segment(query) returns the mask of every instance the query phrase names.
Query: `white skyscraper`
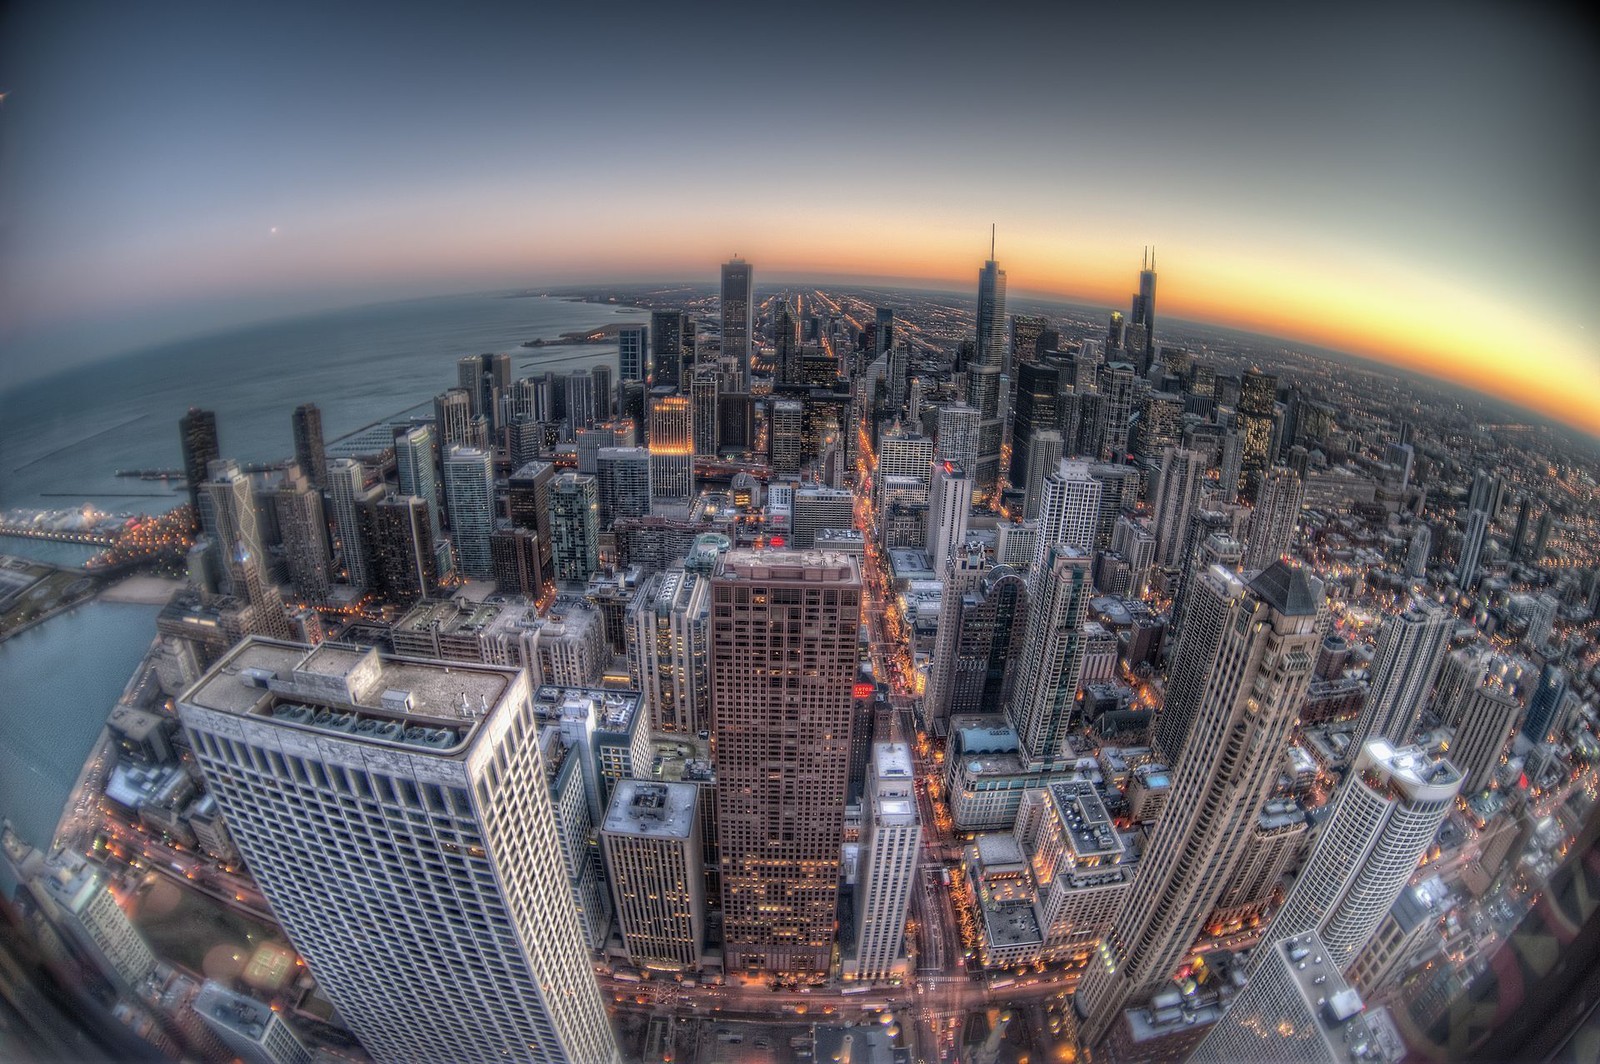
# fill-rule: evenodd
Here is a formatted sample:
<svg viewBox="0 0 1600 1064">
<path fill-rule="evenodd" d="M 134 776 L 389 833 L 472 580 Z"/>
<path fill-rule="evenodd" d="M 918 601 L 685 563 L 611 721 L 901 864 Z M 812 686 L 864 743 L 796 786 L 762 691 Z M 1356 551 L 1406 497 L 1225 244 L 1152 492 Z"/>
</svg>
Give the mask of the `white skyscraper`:
<svg viewBox="0 0 1600 1064">
<path fill-rule="evenodd" d="M 908 904 L 914 882 L 921 835 L 910 747 L 902 743 L 875 743 L 867 786 L 855 911 L 857 931 L 855 957 L 845 963 L 846 974 L 862 981 L 884 980 L 894 975 L 901 955 Z"/>
<path fill-rule="evenodd" d="M 1396 747 L 1377 737 L 1364 744 L 1339 795 L 1332 816 L 1317 835 L 1317 843 L 1283 905 L 1261 940 L 1268 943 L 1315 929 L 1320 934 L 1333 964 L 1343 971 L 1356 957 L 1408 882 L 1452 806 L 1462 783 L 1461 773 L 1447 760 L 1431 758 L 1422 747 Z"/>
<path fill-rule="evenodd" d="M 954 461 L 967 470 L 974 469 L 978 458 L 980 427 L 980 416 L 976 409 L 966 404 L 954 403 L 938 408 L 934 459 Z"/>
<path fill-rule="evenodd" d="M 1419 579 L 1424 576 L 1432 542 L 1432 535 L 1428 526 L 1420 523 L 1412 535 L 1407 551 L 1405 566 L 1406 575 L 1412 579 Z"/>
<path fill-rule="evenodd" d="M 929 501 L 927 548 L 935 572 L 942 572 L 953 551 L 965 538 L 972 504 L 973 484 L 962 466 L 953 461 L 937 461 L 933 462 Z"/>
<path fill-rule="evenodd" d="M 1030 577 L 1030 591 L 1046 565 L 1050 550 L 1056 545 L 1065 544 L 1085 552 L 1093 550 L 1099 519 L 1099 508 L 1103 485 L 1090 475 L 1088 463 L 1063 459 L 1055 472 L 1046 479 L 1040 501 L 1039 530 Z"/>
<path fill-rule="evenodd" d="M 1450 614 L 1430 602 L 1414 599 L 1402 613 L 1386 618 L 1380 630 L 1371 668 L 1372 682 L 1352 741 L 1353 751 L 1359 751 L 1366 739 L 1384 738 L 1392 744 L 1408 743 L 1446 654 L 1454 621 Z"/>
<path fill-rule="evenodd" d="M 494 574 L 490 540 L 495 525 L 493 463 L 491 453 L 476 448 L 452 447 L 444 462 L 444 482 L 452 539 L 457 551 L 462 572 L 472 579 L 492 579 Z"/>
<path fill-rule="evenodd" d="M 1275 467 L 1265 473 L 1257 497 L 1257 503 L 1251 522 L 1248 546 L 1243 565 L 1246 570 L 1263 568 L 1287 553 L 1291 545 L 1300 510 L 1304 500 L 1304 482 L 1294 471 L 1285 467 Z"/>
<path fill-rule="evenodd" d="M 347 457 L 329 461 L 328 492 L 342 559 L 350 586 L 363 590 L 372 585 L 366 540 L 362 526 L 361 503 L 373 494 L 364 490 L 364 473 L 360 463 Z"/>
<path fill-rule="evenodd" d="M 346 1024 L 376 1061 L 617 1061 L 618 1054 L 590 964 L 561 858 L 526 670 L 380 657 L 376 650 L 329 643 L 313 647 L 249 638 L 226 655 L 180 702 L 178 710 L 199 767 L 274 914 Z"/>
<path fill-rule="evenodd" d="M 889 477 L 900 476 L 917 478 L 926 489 L 929 481 L 934 453 L 934 442 L 931 438 L 896 428 L 883 436 L 879 447 L 877 468 L 873 478 L 874 508 L 879 508 L 884 481 Z"/>
</svg>

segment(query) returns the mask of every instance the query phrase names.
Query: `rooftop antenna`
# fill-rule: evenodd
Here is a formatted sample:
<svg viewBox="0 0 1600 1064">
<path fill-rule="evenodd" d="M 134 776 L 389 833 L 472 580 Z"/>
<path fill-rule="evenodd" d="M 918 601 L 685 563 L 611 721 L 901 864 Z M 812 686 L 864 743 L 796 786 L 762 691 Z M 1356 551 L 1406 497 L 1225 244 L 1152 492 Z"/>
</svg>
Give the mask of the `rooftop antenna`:
<svg viewBox="0 0 1600 1064">
<path fill-rule="evenodd" d="M 1156 268 L 1155 257 L 1155 249 L 1152 244 L 1150 252 L 1151 257 L 1150 268 L 1153 272 Z"/>
<path fill-rule="evenodd" d="M 991 261 L 993 261 L 995 256 L 995 233 L 996 227 L 993 222 L 991 225 Z"/>
<path fill-rule="evenodd" d="M 1146 245 L 1143 250 L 1142 269 L 1149 269 L 1149 259 L 1150 247 Z"/>
</svg>

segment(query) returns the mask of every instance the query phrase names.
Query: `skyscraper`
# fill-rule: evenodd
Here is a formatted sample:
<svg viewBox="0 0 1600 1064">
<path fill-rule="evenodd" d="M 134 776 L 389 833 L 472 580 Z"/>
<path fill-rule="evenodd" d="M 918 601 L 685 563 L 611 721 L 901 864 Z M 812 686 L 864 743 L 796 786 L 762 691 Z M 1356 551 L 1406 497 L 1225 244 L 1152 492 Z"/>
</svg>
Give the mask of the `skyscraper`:
<svg viewBox="0 0 1600 1064">
<path fill-rule="evenodd" d="M 1330 962 L 1341 970 L 1348 967 L 1403 890 L 1451 809 L 1462 782 L 1461 774 L 1449 761 L 1433 758 L 1422 747 L 1395 747 L 1382 738 L 1364 743 L 1339 794 L 1331 817 L 1319 830 L 1316 845 L 1278 913 L 1261 938 L 1266 943 L 1315 930 L 1324 941 Z"/>
<path fill-rule="evenodd" d="M 188 487 L 190 503 L 198 528 L 200 509 L 199 495 L 201 483 L 207 478 L 210 463 L 220 457 L 219 442 L 215 412 L 191 407 L 179 424 L 184 472 Z"/>
<path fill-rule="evenodd" d="M 315 604 L 326 600 L 330 589 L 331 558 L 328 543 L 328 528 L 321 491 L 316 490 L 303 472 L 296 466 L 285 472 L 284 481 L 273 494 L 273 503 L 290 580 L 301 600 Z"/>
<path fill-rule="evenodd" d="M 294 411 L 292 418 L 295 458 L 301 470 L 315 487 L 320 490 L 326 486 L 326 460 L 321 413 L 317 405 L 309 403 L 298 406 Z"/>
<path fill-rule="evenodd" d="M 563 869 L 526 671 L 380 657 L 377 651 L 324 644 L 316 648 L 251 639 L 234 648 L 180 701 L 178 710 L 198 766 L 262 892 L 342 1020 L 376 1060 L 608 1062 L 619 1060 Z"/>
<path fill-rule="evenodd" d="M 1034 563 L 1030 572 L 1030 586 L 1034 586 L 1035 575 L 1047 568 L 1050 549 L 1059 544 L 1066 544 L 1084 552 L 1093 551 L 1099 523 L 1102 484 L 1090 475 L 1088 463 L 1063 459 L 1055 472 L 1046 479 L 1041 497 L 1039 515 L 1039 533 L 1035 548 Z"/>
<path fill-rule="evenodd" d="M 650 576 L 640 588 L 629 608 L 627 647 L 630 673 L 652 709 L 653 725 L 669 733 L 694 735 L 708 728 L 709 692 L 710 584 L 706 575 L 677 567 Z"/>
<path fill-rule="evenodd" d="M 1360 995 L 1348 985 L 1317 934 L 1313 931 L 1272 942 L 1264 941 L 1257 948 L 1262 957 L 1246 985 L 1188 1058 L 1188 1064 L 1281 1064 L 1287 1060 L 1305 1064 L 1394 1064 L 1404 1055 L 1391 1026 L 1381 1041 L 1374 1020 L 1364 1013 Z"/>
<path fill-rule="evenodd" d="M 1063 761 L 1082 668 L 1084 644 L 1083 625 L 1093 590 L 1090 574 L 1090 554 L 1069 544 L 1053 544 L 1040 563 L 1041 569 L 1031 581 L 1036 590 L 1030 597 L 1029 638 L 1017 663 L 1018 677 L 1008 713 L 1022 748 L 1025 762 L 1053 764 Z"/>
<path fill-rule="evenodd" d="M 863 981 L 885 980 L 894 975 L 901 956 L 907 912 L 921 844 L 921 830 L 910 747 L 902 743 L 873 743 L 871 765 L 866 789 L 860 858 L 854 909 L 856 928 L 854 957 L 845 959 L 845 975 Z"/>
<path fill-rule="evenodd" d="M 566 472 L 554 478 L 548 489 L 554 579 L 561 582 L 585 583 L 598 567 L 598 536 L 599 532 L 598 487 L 595 476 Z"/>
<path fill-rule="evenodd" d="M 217 459 L 211 463 L 207 477 L 198 485 L 200 526 L 217 551 L 220 567 L 222 593 L 245 598 L 248 593 L 244 570 L 247 565 L 256 566 L 258 575 L 263 559 L 263 544 L 249 479 L 232 460 Z"/>
<path fill-rule="evenodd" d="M 1044 430 L 1034 434 L 1029 446 L 1028 466 L 1024 483 L 1024 495 L 1023 518 L 1027 520 L 1037 518 L 1042 501 L 1044 487 L 1048 477 L 1057 469 L 1064 453 L 1064 441 L 1062 433 L 1054 430 Z"/>
<path fill-rule="evenodd" d="M 1128 901 L 1085 973 L 1076 993 L 1082 1043 L 1098 1045 L 1127 1004 L 1160 989 L 1177 969 L 1226 884 L 1228 872 L 1249 840 L 1262 803 L 1277 777 L 1285 743 L 1310 679 L 1320 635 L 1319 616 L 1323 608 L 1323 585 L 1304 570 L 1279 561 L 1254 577 L 1243 594 L 1229 604 L 1229 619 L 1190 733 L 1189 748 L 1177 764 L 1166 816 L 1161 817 L 1141 861 Z"/>
<path fill-rule="evenodd" d="M 650 385 L 677 388 L 685 370 L 684 348 L 683 350 L 685 313 L 673 310 L 652 311 L 648 337 L 651 342 L 651 359 L 646 380 Z M 627 382 L 628 378 L 624 373 L 622 379 Z"/>
<path fill-rule="evenodd" d="M 1016 396 L 1012 419 L 1012 441 L 1008 478 L 1013 487 L 1025 485 L 1027 479 L 1032 443 L 1039 433 L 1056 429 L 1058 414 L 1058 395 L 1062 384 L 1060 367 L 1054 360 L 1045 362 L 1023 362 L 1017 369 Z"/>
<path fill-rule="evenodd" d="M 1289 551 L 1304 498 L 1304 482 L 1292 469 L 1279 466 L 1266 471 L 1258 490 L 1256 504 L 1250 527 L 1249 546 L 1243 564 L 1246 569 L 1263 568 Z"/>
<path fill-rule="evenodd" d="M 1148 372 L 1155 353 L 1153 337 L 1155 314 L 1155 301 L 1156 279 L 1154 249 L 1150 247 L 1147 251 L 1139 276 L 1139 291 L 1134 297 L 1129 326 L 1135 332 L 1134 341 L 1136 348 L 1132 353 L 1138 357 L 1137 365 L 1141 374 Z"/>
<path fill-rule="evenodd" d="M 1276 378 L 1253 367 L 1241 376 L 1238 406 L 1238 423 L 1241 442 L 1241 466 L 1244 473 L 1251 474 L 1252 483 L 1269 467 L 1272 457 L 1270 453 L 1276 413 Z"/>
<path fill-rule="evenodd" d="M 1542 668 L 1535 688 L 1527 703 L 1527 710 L 1521 731 L 1531 742 L 1540 743 L 1547 741 L 1560 725 L 1560 709 L 1568 689 L 1568 679 L 1565 670 L 1553 662 L 1547 662 Z"/>
<path fill-rule="evenodd" d="M 647 379 L 649 351 L 649 328 L 643 325 L 625 325 L 618 328 L 619 356 L 619 381 L 642 381 Z"/>
<path fill-rule="evenodd" d="M 692 406 L 691 416 L 693 428 L 693 452 L 695 457 L 716 458 L 720 447 L 720 416 L 719 409 L 722 383 L 721 376 L 713 367 L 698 367 L 693 372 L 690 384 L 690 391 Z"/>
<path fill-rule="evenodd" d="M 493 579 L 493 566 L 489 540 L 495 526 L 493 462 L 489 452 L 475 448 L 452 447 L 444 461 L 444 484 L 452 537 L 463 574 L 473 579 Z"/>
<path fill-rule="evenodd" d="M 1359 752 L 1367 740 L 1381 738 L 1396 746 L 1409 742 L 1447 651 L 1454 622 L 1449 613 L 1424 599 L 1413 599 L 1400 614 L 1387 617 L 1381 626 L 1371 666 L 1371 685 L 1352 739 L 1352 749 Z"/>
<path fill-rule="evenodd" d="M 1465 528 L 1456 573 L 1456 585 L 1463 591 L 1469 590 L 1477 582 L 1482 554 L 1486 538 L 1489 519 L 1487 511 L 1480 509 L 1469 510 Z"/>
<path fill-rule="evenodd" d="M 438 448 L 441 454 L 447 453 L 449 448 L 455 446 L 471 446 L 473 442 L 473 427 L 472 394 L 460 388 L 448 390 L 435 398 L 434 403 L 435 418 L 434 427 Z"/>
<path fill-rule="evenodd" d="M 935 572 L 943 571 L 945 564 L 953 550 L 964 540 L 970 515 L 973 486 L 960 464 L 948 461 L 935 461 L 932 468 L 932 481 L 930 486 L 927 537 L 927 547 Z"/>
<path fill-rule="evenodd" d="M 1153 505 L 1156 541 L 1155 564 L 1169 568 L 1178 568 L 1182 562 L 1182 551 L 1190 517 L 1198 508 L 1206 464 L 1204 456 L 1197 451 L 1169 446 L 1163 453 L 1161 466 L 1155 482 Z"/>
<path fill-rule="evenodd" d="M 596 463 L 596 474 L 601 529 L 609 530 L 619 518 L 648 516 L 651 508 L 651 492 L 650 487 L 651 457 L 648 449 L 640 447 L 604 447 L 599 450 Z"/>
<path fill-rule="evenodd" d="M 361 513 L 363 502 L 382 497 L 382 487 L 366 488 L 364 470 L 359 462 L 348 458 L 339 458 L 329 462 L 328 495 L 341 559 L 348 581 L 352 587 L 364 590 L 372 585 L 369 564 L 369 547 Z"/>
<path fill-rule="evenodd" d="M 419 425 L 396 433 L 394 443 L 400 495 L 420 498 L 427 503 L 431 536 L 436 540 L 442 535 L 435 463 L 437 459 L 436 435 L 433 426 Z"/>
<path fill-rule="evenodd" d="M 748 388 L 751 359 L 755 340 L 754 317 L 753 266 L 741 259 L 736 257 L 721 267 L 720 308 L 722 357 L 731 360 L 737 368 L 741 388 Z"/>
<path fill-rule="evenodd" d="M 650 486 L 652 506 L 686 510 L 694 500 L 693 433 L 693 408 L 688 396 L 655 394 L 650 400 L 649 452 L 650 458 Z"/>
<path fill-rule="evenodd" d="M 1239 605 L 1246 595 L 1246 587 L 1235 574 L 1219 566 L 1201 568 L 1190 586 L 1182 635 L 1172 654 L 1164 698 L 1152 726 L 1151 743 L 1168 767 L 1178 767 L 1211 678 L 1217 656 L 1227 632 L 1227 626 L 1237 615 Z"/>
<path fill-rule="evenodd" d="M 429 505 L 420 497 L 400 495 L 388 497 L 369 504 L 367 515 L 369 523 L 371 569 L 375 587 L 387 598 L 399 601 L 411 601 L 431 594 L 438 584 L 438 574 Z"/>
<path fill-rule="evenodd" d="M 990 258 L 979 271 L 975 359 L 977 365 L 1004 370 L 1009 345 L 1006 312 L 1006 275 L 994 258 L 992 245 Z"/>
<path fill-rule="evenodd" d="M 531 461 L 517 468 L 511 473 L 507 483 L 507 499 L 509 516 L 516 527 L 531 529 L 538 533 L 540 560 L 544 580 L 553 579 L 553 534 L 551 520 L 550 487 L 555 478 L 555 468 L 547 462 Z"/>
<path fill-rule="evenodd" d="M 1453 714 L 1457 721 L 1449 746 L 1449 757 L 1465 776 L 1461 793 L 1474 798 L 1490 785 L 1507 745 L 1515 734 L 1524 709 L 1523 700 L 1503 675 L 1495 671 L 1476 670 L 1475 682 L 1464 691 Z"/>
<path fill-rule="evenodd" d="M 705 942 L 705 903 L 702 864 L 701 818 L 697 809 L 700 788 L 693 783 L 624 779 L 617 783 L 599 833 L 618 922 L 629 961 L 637 967 L 661 970 L 697 970 Z"/>
<path fill-rule="evenodd" d="M 712 583 L 711 725 L 722 880 L 726 966 L 730 972 L 791 972 L 819 976 L 828 972 L 834 937 L 852 721 L 852 688 L 857 669 L 862 583 L 857 558 L 827 551 L 733 551 L 727 552 Z"/>
</svg>

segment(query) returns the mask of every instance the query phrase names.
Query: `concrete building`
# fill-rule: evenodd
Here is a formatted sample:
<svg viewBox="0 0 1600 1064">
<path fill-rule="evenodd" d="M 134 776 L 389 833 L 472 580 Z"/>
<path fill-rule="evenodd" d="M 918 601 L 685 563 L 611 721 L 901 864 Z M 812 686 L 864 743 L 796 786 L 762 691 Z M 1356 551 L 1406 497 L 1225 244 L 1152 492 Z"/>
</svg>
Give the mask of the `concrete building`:
<svg viewBox="0 0 1600 1064">
<path fill-rule="evenodd" d="M 722 879 L 726 967 L 729 972 L 827 974 L 833 949 L 853 713 L 853 686 L 857 671 L 862 582 L 858 558 L 821 552 L 733 550 L 724 555 L 712 581 L 711 724 Z"/>
<path fill-rule="evenodd" d="M 197 763 L 265 897 L 347 1026 L 377 1061 L 440 1059 L 489 1062 L 531 1055 L 551 1061 L 615 1061 L 619 1058 L 564 876 L 526 673 L 521 671 L 380 657 L 377 651 L 327 643 L 315 648 L 250 638 L 232 650 L 178 703 Z"/>
<path fill-rule="evenodd" d="M 844 960 L 845 977 L 865 981 L 883 981 L 904 973 L 903 946 L 906 918 L 922 840 L 911 751 L 904 743 L 874 743 L 867 784 L 854 911 L 856 933 L 854 955 Z"/>
<path fill-rule="evenodd" d="M 1372 683 L 1353 737 L 1353 749 L 1360 750 L 1366 740 L 1382 738 L 1397 746 L 1410 740 L 1448 650 L 1454 620 L 1448 612 L 1425 600 L 1413 599 L 1401 613 L 1386 618 L 1381 626 L 1371 668 Z"/>
<path fill-rule="evenodd" d="M 702 859 L 701 821 L 697 811 L 700 790 L 694 783 L 624 780 L 615 788 L 600 834 L 618 924 L 630 962 L 638 968 L 675 972 L 698 970 L 705 941 L 705 904 Z"/>
<path fill-rule="evenodd" d="M 246 1064 L 311 1064 L 312 1056 L 299 1033 L 282 1015 L 267 1004 L 247 995 L 235 992 L 215 980 L 207 979 L 190 1005 L 196 1015 Z"/>
</svg>

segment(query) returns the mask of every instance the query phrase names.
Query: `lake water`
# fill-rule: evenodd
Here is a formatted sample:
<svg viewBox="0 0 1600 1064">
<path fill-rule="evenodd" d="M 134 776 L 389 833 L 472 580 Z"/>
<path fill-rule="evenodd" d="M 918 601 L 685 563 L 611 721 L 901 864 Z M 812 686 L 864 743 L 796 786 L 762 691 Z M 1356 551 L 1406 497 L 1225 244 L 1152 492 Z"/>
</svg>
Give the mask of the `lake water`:
<svg viewBox="0 0 1600 1064">
<path fill-rule="evenodd" d="M 562 300 L 481 295 L 410 301 L 318 315 L 175 343 L 42 379 L 0 394 L 0 509 L 72 509 L 89 503 L 109 512 L 163 512 L 187 497 L 181 488 L 115 476 L 115 470 L 181 467 L 177 421 L 191 405 L 216 411 L 222 454 L 246 462 L 273 461 L 292 455 L 291 412 L 301 402 L 318 403 L 328 441 L 419 403 L 456 384 L 456 359 L 463 354 L 509 351 L 516 376 L 616 363 L 616 344 L 520 348 L 523 341 L 649 318 L 640 311 Z M 0 816 L 9 817 L 27 841 L 45 845 L 105 718 L 154 635 L 154 607 L 93 602 L 0 644 Z M 0 536 L 0 551 L 75 566 L 94 552 L 89 548 Z"/>
</svg>

